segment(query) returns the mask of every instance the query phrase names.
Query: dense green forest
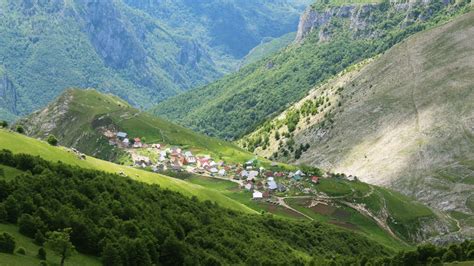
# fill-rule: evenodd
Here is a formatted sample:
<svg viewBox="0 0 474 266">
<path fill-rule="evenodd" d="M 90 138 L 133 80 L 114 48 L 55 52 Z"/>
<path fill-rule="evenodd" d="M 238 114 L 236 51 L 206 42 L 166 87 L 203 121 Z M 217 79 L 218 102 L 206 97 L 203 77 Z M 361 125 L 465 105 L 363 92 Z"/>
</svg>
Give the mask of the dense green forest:
<svg viewBox="0 0 474 266">
<path fill-rule="evenodd" d="M 366 265 L 370 262 L 376 265 L 422 265 L 433 262 L 463 261 L 474 258 L 474 241 L 446 247 L 437 247 L 430 244 L 421 246 L 414 250 L 395 253 L 357 234 L 319 223 L 279 219 L 269 215 L 248 215 L 223 208 L 209 201 L 202 202 L 156 186 L 148 185 L 108 173 L 78 168 L 59 163 L 53 163 L 25 154 L 15 154 L 3 149 L 0 153 L 0 164 L 16 168 L 21 175 L 6 177 L 4 172 L 0 172 L 0 222 L 5 223 L 17 223 L 21 233 L 40 243 L 51 242 L 51 238 L 69 232 L 71 244 L 80 252 L 101 257 L 104 265 L 210 265 L 233 264 L 262 265 L 301 265 L 308 263 L 315 265 L 359 264 Z M 11 237 L 4 233 L 0 239 L 1 250 L 5 240 L 8 249 L 0 252 L 11 252 Z"/>
<path fill-rule="evenodd" d="M 302 98 L 314 86 L 328 79 L 353 64 L 383 52 L 412 34 L 448 20 L 453 16 L 468 9 L 468 0 L 446 5 L 440 0 L 434 0 L 425 5 L 419 3 L 408 9 L 399 8 L 386 1 L 377 5 L 361 6 L 357 18 L 333 15 L 326 24 L 321 24 L 308 35 L 302 43 L 295 44 L 270 57 L 248 66 L 233 74 L 202 88 L 198 88 L 160 103 L 152 112 L 182 124 L 195 130 L 226 139 L 235 139 L 250 131 L 270 117 L 284 110 L 292 103 Z M 355 19 L 365 26 L 354 29 Z"/>
</svg>

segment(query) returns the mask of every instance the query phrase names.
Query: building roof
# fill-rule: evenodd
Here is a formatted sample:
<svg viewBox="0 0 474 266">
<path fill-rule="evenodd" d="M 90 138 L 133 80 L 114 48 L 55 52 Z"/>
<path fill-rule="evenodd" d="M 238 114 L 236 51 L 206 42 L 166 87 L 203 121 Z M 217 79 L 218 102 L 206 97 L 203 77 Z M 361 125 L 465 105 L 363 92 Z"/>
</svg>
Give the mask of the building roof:
<svg viewBox="0 0 474 266">
<path fill-rule="evenodd" d="M 301 176 L 305 176 L 305 174 L 300 170 L 298 170 L 293 174 Z"/>
<path fill-rule="evenodd" d="M 268 188 L 272 190 L 277 189 L 277 183 L 275 181 L 271 180 L 267 182 L 268 184 Z"/>
<path fill-rule="evenodd" d="M 263 196 L 263 194 L 262 193 L 258 191 L 254 191 L 253 194 L 253 198 L 262 198 Z"/>
<path fill-rule="evenodd" d="M 123 132 L 118 132 L 117 135 L 117 137 L 124 138 L 126 138 L 127 137 L 127 133 Z"/>
</svg>

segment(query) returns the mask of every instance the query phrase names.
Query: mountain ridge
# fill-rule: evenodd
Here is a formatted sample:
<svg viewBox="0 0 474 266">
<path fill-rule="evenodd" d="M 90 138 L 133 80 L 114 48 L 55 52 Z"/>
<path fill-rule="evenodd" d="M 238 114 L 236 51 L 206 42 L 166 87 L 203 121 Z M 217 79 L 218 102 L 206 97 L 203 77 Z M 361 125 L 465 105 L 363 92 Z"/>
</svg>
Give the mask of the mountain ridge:
<svg viewBox="0 0 474 266">
<path fill-rule="evenodd" d="M 393 5 L 386 1 L 378 4 L 359 5 L 343 4 L 337 7 L 328 7 L 319 12 L 324 15 L 326 11 L 330 12 L 329 17 L 320 21 L 316 20 L 315 25 L 307 28 L 310 32 L 303 42 L 296 43 L 265 59 L 242 68 L 239 72 L 227 76 L 206 86 L 186 92 L 162 102 L 149 111 L 199 132 L 229 140 L 238 139 L 304 96 L 313 86 L 321 83 L 353 64 L 374 56 L 380 53 L 414 33 L 433 26 L 469 9 L 466 1 L 455 3 L 444 3 L 436 0 L 410 5 Z"/>
</svg>

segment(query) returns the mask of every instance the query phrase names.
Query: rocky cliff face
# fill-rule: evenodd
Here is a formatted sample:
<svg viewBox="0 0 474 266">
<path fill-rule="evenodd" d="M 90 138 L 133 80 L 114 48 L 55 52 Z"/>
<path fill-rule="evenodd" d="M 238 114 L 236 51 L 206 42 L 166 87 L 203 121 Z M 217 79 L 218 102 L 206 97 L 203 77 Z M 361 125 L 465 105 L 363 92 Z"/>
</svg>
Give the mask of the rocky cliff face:
<svg viewBox="0 0 474 266">
<path fill-rule="evenodd" d="M 212 60 L 209 55 L 198 41 L 186 41 L 181 45 L 180 54 L 179 52 L 178 62 L 182 65 L 189 65 L 195 67 L 200 63 L 202 58 L 204 58 L 208 61 L 212 62 Z"/>
<path fill-rule="evenodd" d="M 297 42 L 302 42 L 305 37 L 314 30 L 319 30 L 320 41 L 324 41 L 329 37 L 326 32 L 325 26 L 329 25 L 332 19 L 337 18 L 342 18 L 350 21 L 349 29 L 355 33 L 366 28 L 367 24 L 370 23 L 370 12 L 379 6 L 375 4 L 368 4 L 366 5 L 349 5 L 327 8 L 323 10 L 317 10 L 311 7 L 306 10 L 302 15 L 299 22 L 297 34 L 295 41 Z"/>
<path fill-rule="evenodd" d="M 6 74 L 1 74 L 0 72 L 0 107 L 2 107 L 14 114 L 17 114 L 17 98 L 18 100 L 17 92 L 13 84 Z"/>
<path fill-rule="evenodd" d="M 417 20 L 424 20 L 428 18 L 432 12 L 429 7 L 425 10 L 428 12 L 411 12 L 415 7 L 420 6 L 427 7 L 433 0 L 412 0 L 405 2 L 396 0 L 389 3 L 380 4 L 346 5 L 323 8 L 318 8 L 310 7 L 301 15 L 295 40 L 296 44 L 302 42 L 306 36 L 314 30 L 319 30 L 319 40 L 324 41 L 331 37 L 327 33 L 327 27 L 334 18 L 342 18 L 349 21 L 349 30 L 355 34 L 360 33 L 367 35 L 377 36 L 377 32 L 369 28 L 370 24 L 374 21 L 372 12 L 376 9 L 391 9 L 395 12 L 405 13 L 405 24 L 410 24 Z M 444 0 L 438 3 L 446 6 L 450 3 L 449 0 Z"/>
<path fill-rule="evenodd" d="M 125 68 L 129 62 L 139 65 L 143 65 L 146 58 L 146 53 L 135 35 L 127 29 L 128 25 L 124 24 L 126 20 L 122 20 L 122 15 L 113 3 L 109 1 L 89 0 L 77 0 L 77 4 L 82 8 L 82 12 L 79 13 L 85 23 L 84 28 L 97 52 L 103 59 L 106 64 L 115 68 Z"/>
</svg>

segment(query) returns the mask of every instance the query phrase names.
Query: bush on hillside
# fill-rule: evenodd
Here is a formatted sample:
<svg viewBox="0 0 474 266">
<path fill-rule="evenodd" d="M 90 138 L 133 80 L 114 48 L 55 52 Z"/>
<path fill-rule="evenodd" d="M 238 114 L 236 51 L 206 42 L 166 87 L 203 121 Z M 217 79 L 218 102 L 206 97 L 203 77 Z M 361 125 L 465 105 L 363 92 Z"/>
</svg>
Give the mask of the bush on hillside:
<svg viewBox="0 0 474 266">
<path fill-rule="evenodd" d="M 17 253 L 22 255 L 26 255 L 26 251 L 23 247 L 19 247 L 16 252 Z"/>
<path fill-rule="evenodd" d="M 39 230 L 37 230 L 37 232 L 35 234 L 34 238 L 34 242 L 38 245 L 42 246 L 46 240 L 43 233 Z"/>
<path fill-rule="evenodd" d="M 15 249 L 16 244 L 13 236 L 8 233 L 5 232 L 0 235 L 0 252 L 5 253 L 13 254 Z"/>
<path fill-rule="evenodd" d="M 46 260 L 46 252 L 44 248 L 42 247 L 38 249 L 37 257 L 41 260 Z"/>
<path fill-rule="evenodd" d="M 55 146 L 57 146 L 58 142 L 57 138 L 53 135 L 49 135 L 47 139 L 47 141 L 50 145 Z"/>
<path fill-rule="evenodd" d="M 24 134 L 25 131 L 24 130 L 23 126 L 19 125 L 16 127 L 16 132 L 21 133 L 19 134 Z"/>
</svg>

